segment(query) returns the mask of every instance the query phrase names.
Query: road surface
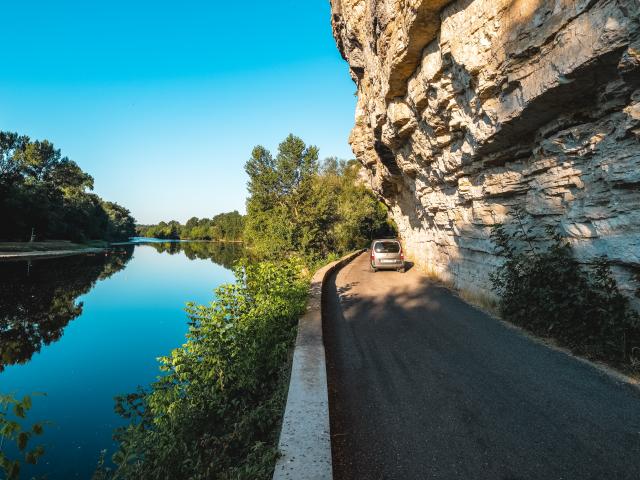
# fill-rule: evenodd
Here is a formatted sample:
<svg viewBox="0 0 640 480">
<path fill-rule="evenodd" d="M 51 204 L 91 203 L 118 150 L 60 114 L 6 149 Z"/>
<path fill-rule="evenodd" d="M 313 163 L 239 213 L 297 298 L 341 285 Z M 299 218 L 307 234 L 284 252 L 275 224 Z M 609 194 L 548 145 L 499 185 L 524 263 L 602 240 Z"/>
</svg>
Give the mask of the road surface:
<svg viewBox="0 0 640 480">
<path fill-rule="evenodd" d="M 406 273 L 369 271 L 367 252 L 330 278 L 325 303 L 324 331 L 328 366 L 333 465 L 335 480 L 481 479 L 502 480 L 531 479 L 640 479 L 640 389 L 615 380 L 591 366 L 534 341 L 467 304 L 446 289 L 436 285 L 412 269 Z"/>
</svg>

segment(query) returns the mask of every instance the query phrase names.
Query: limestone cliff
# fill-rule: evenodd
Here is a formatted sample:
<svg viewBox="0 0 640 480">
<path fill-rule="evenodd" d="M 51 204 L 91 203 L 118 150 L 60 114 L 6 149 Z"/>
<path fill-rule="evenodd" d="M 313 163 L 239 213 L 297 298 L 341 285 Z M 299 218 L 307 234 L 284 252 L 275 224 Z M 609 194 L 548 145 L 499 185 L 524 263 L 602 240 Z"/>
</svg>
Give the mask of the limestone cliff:
<svg viewBox="0 0 640 480">
<path fill-rule="evenodd" d="M 399 228 L 408 255 L 420 266 L 454 282 L 459 287 L 489 293 L 488 275 L 499 262 L 489 238 L 491 224 L 505 220 L 514 206 L 522 206 L 534 231 L 543 232 L 545 225 L 558 225 L 574 246 L 581 262 L 606 253 L 622 286 L 629 294 L 639 286 L 633 276 L 640 270 L 640 0 L 331 0 L 334 35 L 358 89 L 358 103 L 350 142 L 357 158 L 367 167 L 372 187 L 386 201 Z"/>
</svg>

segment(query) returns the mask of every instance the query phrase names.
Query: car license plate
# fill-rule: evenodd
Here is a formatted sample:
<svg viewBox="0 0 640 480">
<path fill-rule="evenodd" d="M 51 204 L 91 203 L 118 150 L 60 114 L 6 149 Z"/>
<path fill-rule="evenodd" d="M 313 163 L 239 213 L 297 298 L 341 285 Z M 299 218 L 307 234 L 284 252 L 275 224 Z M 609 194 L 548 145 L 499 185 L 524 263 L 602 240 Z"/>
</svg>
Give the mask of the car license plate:
<svg viewBox="0 0 640 480">
<path fill-rule="evenodd" d="M 382 263 L 395 263 L 395 260 L 391 259 L 382 259 Z"/>
</svg>

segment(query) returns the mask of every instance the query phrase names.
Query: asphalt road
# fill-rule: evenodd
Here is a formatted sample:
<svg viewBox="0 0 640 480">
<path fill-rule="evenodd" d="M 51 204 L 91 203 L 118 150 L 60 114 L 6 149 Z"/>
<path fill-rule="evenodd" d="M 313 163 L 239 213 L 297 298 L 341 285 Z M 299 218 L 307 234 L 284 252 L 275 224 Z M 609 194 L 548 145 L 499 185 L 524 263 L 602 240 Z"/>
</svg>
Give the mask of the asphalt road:
<svg viewBox="0 0 640 480">
<path fill-rule="evenodd" d="M 324 332 L 328 365 L 334 479 L 481 479 L 504 480 L 529 479 L 640 479 L 640 390 L 615 380 L 595 368 L 538 343 L 467 304 L 446 289 L 435 285 L 412 269 L 404 274 L 393 272 L 370 272 L 366 253 L 331 278 L 325 300 Z"/>
</svg>

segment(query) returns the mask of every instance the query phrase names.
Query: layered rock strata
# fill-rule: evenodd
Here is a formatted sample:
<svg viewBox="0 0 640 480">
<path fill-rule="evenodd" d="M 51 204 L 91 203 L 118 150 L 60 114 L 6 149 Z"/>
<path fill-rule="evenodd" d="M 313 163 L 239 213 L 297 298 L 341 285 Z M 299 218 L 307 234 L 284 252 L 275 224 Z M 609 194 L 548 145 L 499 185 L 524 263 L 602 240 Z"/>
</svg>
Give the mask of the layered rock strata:
<svg viewBox="0 0 640 480">
<path fill-rule="evenodd" d="M 500 263 L 489 237 L 491 225 L 508 220 L 517 206 L 526 212 L 524 221 L 541 240 L 547 225 L 555 226 L 572 242 L 579 260 L 586 263 L 606 254 L 623 289 L 631 296 L 638 288 L 637 275 L 640 270 L 640 1 L 632 0 L 331 0 L 334 35 L 358 89 L 358 103 L 350 142 L 357 158 L 367 167 L 371 186 L 389 206 L 410 257 L 420 266 L 454 282 L 458 287 L 490 294 L 489 274 Z"/>
</svg>

